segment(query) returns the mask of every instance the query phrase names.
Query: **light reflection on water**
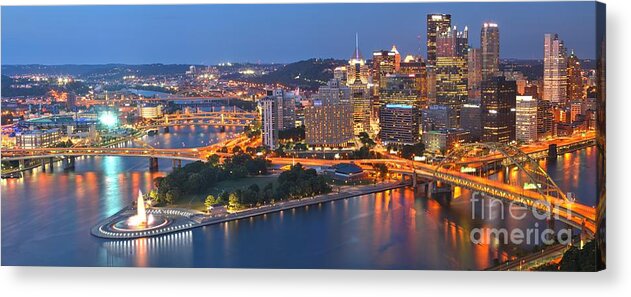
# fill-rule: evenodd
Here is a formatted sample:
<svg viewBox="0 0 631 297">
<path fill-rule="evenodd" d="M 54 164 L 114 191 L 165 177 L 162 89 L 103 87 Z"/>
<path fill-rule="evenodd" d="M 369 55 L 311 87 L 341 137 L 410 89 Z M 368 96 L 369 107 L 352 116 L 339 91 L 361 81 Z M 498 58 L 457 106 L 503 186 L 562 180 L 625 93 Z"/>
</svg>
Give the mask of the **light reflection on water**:
<svg viewBox="0 0 631 297">
<path fill-rule="evenodd" d="M 2 264 L 7 265 L 127 266 L 200 267 L 337 268 L 378 269 L 482 269 L 492 264 L 495 258 L 503 259 L 526 247 L 505 246 L 497 244 L 472 244 L 469 238 L 471 229 L 478 227 L 503 227 L 510 228 L 530 226 L 535 222 L 534 217 L 523 221 L 495 219 L 491 220 L 471 219 L 470 191 L 464 190 L 448 205 L 439 203 L 440 199 L 427 199 L 409 189 L 390 191 L 303 208 L 289 210 L 245 220 L 215 225 L 159 237 L 125 241 L 108 241 L 89 236 L 89 229 L 98 221 L 114 213 L 129 203 L 138 189 L 149 190 L 155 177 L 165 175 L 165 171 L 152 173 L 148 171 L 148 162 L 145 158 L 85 157 L 77 159 L 75 171 L 65 171 L 56 164 L 52 171 L 34 170 L 18 180 L 2 180 Z M 560 158 L 554 162 L 542 161 L 560 187 L 577 193 L 579 198 L 587 204 L 594 200 L 595 186 L 595 149 L 587 149 Z M 155 136 L 152 140 L 163 145 L 191 141 L 191 146 L 199 141 L 198 132 L 208 136 L 216 134 L 198 127 L 195 133 L 182 127 L 172 129 L 173 133 Z M 160 162 L 160 170 L 170 170 L 171 162 Z M 493 208 L 492 212 L 499 215 L 501 208 Z"/>
<path fill-rule="evenodd" d="M 192 231 L 184 231 L 155 237 L 126 240 L 107 241 L 101 244 L 105 251 L 107 266 L 123 266 L 146 267 L 156 265 L 150 261 L 166 256 L 177 255 L 181 267 L 188 267 L 192 266 L 193 254 L 193 248 Z"/>
</svg>

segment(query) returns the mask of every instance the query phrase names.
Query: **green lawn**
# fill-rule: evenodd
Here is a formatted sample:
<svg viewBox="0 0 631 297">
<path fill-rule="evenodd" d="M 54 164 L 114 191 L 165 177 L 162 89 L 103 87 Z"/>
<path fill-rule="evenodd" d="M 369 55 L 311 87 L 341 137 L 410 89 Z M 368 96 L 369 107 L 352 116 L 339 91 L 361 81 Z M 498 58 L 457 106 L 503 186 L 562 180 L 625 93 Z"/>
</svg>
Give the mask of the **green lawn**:
<svg viewBox="0 0 631 297">
<path fill-rule="evenodd" d="M 204 201 L 209 194 L 217 196 L 223 191 L 230 192 L 234 191 L 238 189 L 243 189 L 248 187 L 252 184 L 257 184 L 261 189 L 270 182 L 276 182 L 278 175 L 269 175 L 265 176 L 258 176 L 241 178 L 241 179 L 223 181 L 218 183 L 208 191 L 203 193 L 187 195 L 182 198 L 180 202 L 171 205 L 171 207 L 182 208 L 188 208 L 201 211 L 205 211 Z"/>
</svg>

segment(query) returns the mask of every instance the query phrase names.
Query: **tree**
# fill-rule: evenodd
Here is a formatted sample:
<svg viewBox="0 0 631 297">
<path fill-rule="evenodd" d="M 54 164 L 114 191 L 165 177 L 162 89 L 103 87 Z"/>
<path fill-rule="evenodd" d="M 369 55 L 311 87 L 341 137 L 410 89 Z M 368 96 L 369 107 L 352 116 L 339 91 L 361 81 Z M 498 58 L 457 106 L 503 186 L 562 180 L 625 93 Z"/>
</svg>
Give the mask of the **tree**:
<svg viewBox="0 0 631 297">
<path fill-rule="evenodd" d="M 373 166 L 374 170 L 378 173 L 383 181 L 388 173 L 388 168 L 385 164 L 381 163 L 376 163 L 378 164 L 373 164 Z"/>
<path fill-rule="evenodd" d="M 209 209 L 212 205 L 217 204 L 217 199 L 211 194 L 206 197 L 204 204 L 206 207 L 206 209 Z"/>
<path fill-rule="evenodd" d="M 229 201 L 230 194 L 228 192 L 224 191 L 219 195 L 219 203 L 225 204 L 226 203 Z"/>
<path fill-rule="evenodd" d="M 402 157 L 407 159 L 411 159 L 415 156 L 421 156 L 424 154 L 425 148 L 424 144 L 420 142 L 413 145 L 404 145 L 401 150 L 401 155 Z"/>
<path fill-rule="evenodd" d="M 373 148 L 376 144 L 369 136 L 367 132 L 360 132 L 358 135 L 360 141 L 363 145 L 364 146 L 369 148 Z"/>
<path fill-rule="evenodd" d="M 282 147 L 280 145 L 278 148 L 274 150 L 275 155 L 279 157 L 284 157 L 285 155 L 285 153 Z"/>
<path fill-rule="evenodd" d="M 217 154 L 213 154 L 209 156 L 208 155 L 207 161 L 208 159 L 208 163 L 212 166 L 216 166 L 219 165 L 220 159 L 220 158 Z"/>
<path fill-rule="evenodd" d="M 234 210 L 239 208 L 240 204 L 239 202 L 239 198 L 235 192 L 229 194 L 228 202 L 229 208 Z"/>
<path fill-rule="evenodd" d="M 167 204 L 171 204 L 175 201 L 177 196 L 176 197 L 175 191 L 171 191 L 171 190 L 167 192 L 165 196 L 165 201 Z"/>
</svg>

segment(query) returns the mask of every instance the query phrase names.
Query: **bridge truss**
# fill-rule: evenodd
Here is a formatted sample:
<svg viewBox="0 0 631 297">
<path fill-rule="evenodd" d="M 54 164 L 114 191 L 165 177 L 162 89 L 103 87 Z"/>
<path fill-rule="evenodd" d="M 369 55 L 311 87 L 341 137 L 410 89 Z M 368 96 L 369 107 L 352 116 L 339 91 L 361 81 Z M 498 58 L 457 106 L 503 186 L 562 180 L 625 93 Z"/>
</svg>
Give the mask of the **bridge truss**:
<svg viewBox="0 0 631 297">
<path fill-rule="evenodd" d="M 479 162 L 480 157 L 496 154 L 500 154 L 504 157 L 500 163 L 507 168 L 514 166 L 526 175 L 529 186 L 529 190 L 534 190 L 539 193 L 542 201 L 547 201 L 550 196 L 568 202 L 572 202 L 567 196 L 550 177 L 537 161 L 532 158 L 517 147 L 511 145 L 499 143 L 472 143 L 459 145 L 450 151 L 447 155 L 434 169 L 434 173 L 449 171 L 454 171 L 463 172 L 463 168 L 467 168 L 473 163 L 480 167 L 476 170 L 483 171 L 488 164 Z"/>
</svg>

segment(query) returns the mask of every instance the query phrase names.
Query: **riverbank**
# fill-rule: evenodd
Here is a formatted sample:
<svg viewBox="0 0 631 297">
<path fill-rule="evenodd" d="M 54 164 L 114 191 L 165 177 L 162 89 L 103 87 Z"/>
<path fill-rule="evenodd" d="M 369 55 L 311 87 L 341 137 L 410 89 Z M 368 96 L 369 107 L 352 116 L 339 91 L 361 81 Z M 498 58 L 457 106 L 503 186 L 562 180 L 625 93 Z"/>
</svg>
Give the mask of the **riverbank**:
<svg viewBox="0 0 631 297">
<path fill-rule="evenodd" d="M 108 227 L 123 218 L 130 209 L 124 209 L 109 217 L 98 224 L 91 228 L 91 234 L 97 237 L 107 239 L 132 239 L 144 237 L 149 237 L 183 231 L 205 226 L 253 217 L 295 208 L 302 207 L 339 200 L 405 187 L 407 185 L 399 182 L 388 182 L 372 185 L 340 187 L 338 193 L 331 193 L 299 199 L 286 201 L 243 210 L 227 214 L 207 215 L 191 209 L 157 208 L 151 209 L 147 212 L 158 212 L 174 222 L 168 227 L 146 231 L 124 232 L 114 232 Z"/>
</svg>

